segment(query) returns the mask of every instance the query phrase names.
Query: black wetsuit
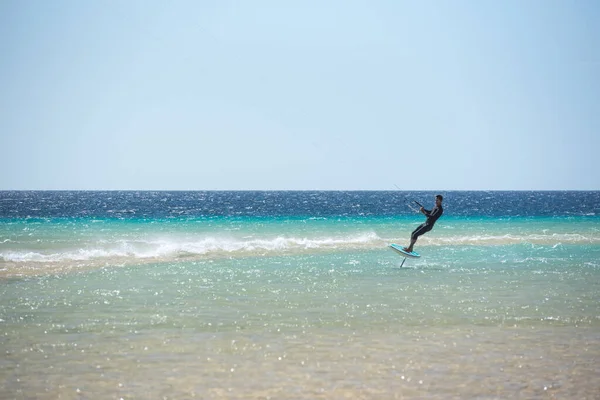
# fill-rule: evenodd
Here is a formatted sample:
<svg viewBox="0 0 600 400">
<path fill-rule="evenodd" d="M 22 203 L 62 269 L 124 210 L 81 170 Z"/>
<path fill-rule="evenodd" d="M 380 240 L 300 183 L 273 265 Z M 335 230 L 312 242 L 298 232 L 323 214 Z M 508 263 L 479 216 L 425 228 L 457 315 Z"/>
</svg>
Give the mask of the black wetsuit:
<svg viewBox="0 0 600 400">
<path fill-rule="evenodd" d="M 443 207 L 440 205 L 439 207 L 435 207 L 431 210 L 424 210 L 425 214 L 427 218 L 426 222 L 422 224 L 418 227 L 412 232 L 411 237 L 415 241 L 419 236 L 424 234 L 432 229 L 435 223 L 443 213 Z"/>
</svg>

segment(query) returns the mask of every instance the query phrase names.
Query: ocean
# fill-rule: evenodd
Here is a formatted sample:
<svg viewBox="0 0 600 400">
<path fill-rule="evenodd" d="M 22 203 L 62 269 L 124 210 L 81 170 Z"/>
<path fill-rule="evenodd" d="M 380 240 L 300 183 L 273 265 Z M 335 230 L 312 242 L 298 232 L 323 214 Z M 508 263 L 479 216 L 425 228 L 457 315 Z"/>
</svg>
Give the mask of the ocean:
<svg viewBox="0 0 600 400">
<path fill-rule="evenodd" d="M 0 399 L 355 399 L 464 399 L 545 398 L 600 399 L 600 191 L 550 192 L 444 191 L 444 213 L 432 231 L 421 237 L 414 248 L 422 257 L 405 260 L 387 246 L 391 243 L 408 244 L 411 233 L 425 218 L 414 211 L 415 199 L 431 209 L 436 192 L 374 191 L 355 192 L 267 191 L 187 192 L 105 191 L 0 191 Z"/>
</svg>

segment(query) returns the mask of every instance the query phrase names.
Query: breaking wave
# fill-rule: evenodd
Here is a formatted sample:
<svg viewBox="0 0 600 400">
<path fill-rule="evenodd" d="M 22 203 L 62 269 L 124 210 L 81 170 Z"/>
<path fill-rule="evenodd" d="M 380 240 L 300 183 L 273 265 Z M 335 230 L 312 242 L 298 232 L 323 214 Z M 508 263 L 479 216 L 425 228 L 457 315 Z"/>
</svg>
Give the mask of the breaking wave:
<svg viewBox="0 0 600 400">
<path fill-rule="evenodd" d="M 246 238 L 238 239 L 209 237 L 196 240 L 159 240 L 147 241 L 143 240 L 123 241 L 91 247 L 55 251 L 12 251 L 0 252 L 0 258 L 7 262 L 45 262 L 78 261 L 121 258 L 150 259 L 178 258 L 209 255 L 232 255 L 271 254 L 312 250 L 328 250 L 344 248 L 365 248 L 374 247 L 384 241 L 374 233 L 367 233 L 348 237 L 300 238 L 279 236 L 272 238 Z"/>
<path fill-rule="evenodd" d="M 53 263 L 67 261 L 130 259 L 146 260 L 157 259 L 175 259 L 199 256 L 222 256 L 269 255 L 326 251 L 352 249 L 361 250 L 381 248 L 392 242 L 403 243 L 408 241 L 406 237 L 401 238 L 381 237 L 374 232 L 368 232 L 348 236 L 309 238 L 280 236 L 267 238 L 248 237 L 233 238 L 208 237 L 193 239 L 178 239 L 174 238 L 150 240 L 137 239 L 133 240 L 101 240 L 93 244 L 89 243 L 83 246 L 77 247 L 73 244 L 62 248 L 39 250 L 24 249 L 0 250 L 0 260 L 4 262 L 16 262 Z M 577 244 L 600 244 L 600 235 L 562 234 L 553 234 L 541 235 L 537 234 L 517 235 L 450 235 L 442 236 L 436 235 L 424 236 L 419 239 L 419 246 L 493 246 L 523 244 L 546 246 L 554 248 L 562 245 Z"/>
</svg>

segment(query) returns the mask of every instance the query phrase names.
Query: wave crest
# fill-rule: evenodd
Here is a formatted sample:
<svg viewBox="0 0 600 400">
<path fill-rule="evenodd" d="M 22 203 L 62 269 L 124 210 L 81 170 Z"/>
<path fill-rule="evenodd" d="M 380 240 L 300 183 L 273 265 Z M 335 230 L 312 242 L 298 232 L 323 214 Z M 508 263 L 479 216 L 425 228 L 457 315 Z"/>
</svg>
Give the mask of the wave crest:
<svg viewBox="0 0 600 400">
<path fill-rule="evenodd" d="M 272 238 L 246 238 L 238 239 L 209 237 L 197 240 L 185 240 L 121 241 L 96 247 L 44 252 L 27 250 L 15 251 L 7 251 L 0 253 L 0 259 L 6 262 L 47 262 L 78 261 L 123 258 L 148 259 L 159 259 L 209 255 L 246 254 L 257 254 L 281 253 L 308 250 L 351 248 L 368 248 L 384 241 L 374 233 L 372 232 L 348 237 L 301 238 L 279 236 Z"/>
<path fill-rule="evenodd" d="M 248 236 L 240 238 L 211 237 L 195 238 L 173 238 L 148 240 L 142 239 L 125 239 L 101 240 L 79 247 L 72 244 L 68 247 L 40 250 L 24 249 L 0 250 L 0 261 L 16 263 L 57 263 L 65 261 L 75 262 L 96 261 L 106 262 L 126 260 L 169 260 L 173 259 L 205 256 L 268 255 L 314 252 L 332 250 L 361 250 L 382 248 L 391 243 L 408 243 L 408 237 L 382 238 L 374 232 L 364 232 L 346 236 L 306 237 L 289 237 L 285 236 L 263 237 Z M 576 234 L 555 234 L 516 234 L 494 235 L 479 234 L 465 235 L 426 235 L 419 238 L 418 246 L 493 246 L 527 244 L 556 248 L 562 245 L 577 245 L 600 244 L 600 236 Z"/>
</svg>

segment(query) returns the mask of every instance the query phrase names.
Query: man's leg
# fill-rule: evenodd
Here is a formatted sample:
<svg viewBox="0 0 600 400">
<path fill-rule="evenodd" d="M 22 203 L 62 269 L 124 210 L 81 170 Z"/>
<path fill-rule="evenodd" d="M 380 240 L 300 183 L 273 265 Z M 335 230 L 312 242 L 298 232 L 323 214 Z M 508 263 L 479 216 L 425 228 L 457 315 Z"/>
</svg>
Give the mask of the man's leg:
<svg viewBox="0 0 600 400">
<path fill-rule="evenodd" d="M 418 238 L 414 238 L 414 240 L 411 235 L 411 241 L 409 247 L 405 247 L 404 250 L 410 253 L 411 252 L 413 251 L 414 244 L 416 243 L 417 239 Z"/>
<path fill-rule="evenodd" d="M 414 245 L 416 242 L 418 237 L 432 229 L 430 227 L 424 223 L 418 227 L 412 232 L 410 245 L 406 248 L 404 250 L 408 252 L 412 252 L 413 250 Z"/>
</svg>

